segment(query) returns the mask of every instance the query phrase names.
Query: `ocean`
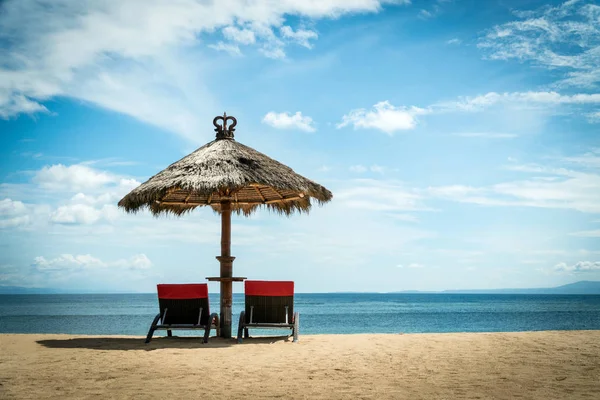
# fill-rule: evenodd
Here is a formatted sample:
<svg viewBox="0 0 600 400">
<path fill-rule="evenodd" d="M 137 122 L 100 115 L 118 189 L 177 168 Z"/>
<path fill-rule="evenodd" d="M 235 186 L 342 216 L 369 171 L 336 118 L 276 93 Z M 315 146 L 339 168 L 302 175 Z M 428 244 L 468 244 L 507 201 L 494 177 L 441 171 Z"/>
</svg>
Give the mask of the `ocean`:
<svg viewBox="0 0 600 400">
<path fill-rule="evenodd" d="M 295 294 L 295 311 L 300 312 L 300 334 L 405 333 L 538 331 L 543 330 L 600 330 L 600 295 L 466 294 L 397 294 L 355 293 L 303 294 Z M 158 312 L 157 294 L 28 294 L 24 295 L 0 295 L 0 333 L 54 333 L 108 335 L 145 335 L 153 318 Z M 237 322 L 244 305 L 244 294 L 234 294 L 233 315 L 233 334 L 237 334 Z M 218 294 L 210 294 L 211 312 L 219 312 Z M 281 335 L 286 331 L 251 331 L 251 335 L 260 336 L 272 334 Z M 176 331 L 176 335 L 182 336 L 199 335 L 198 332 Z M 164 335 L 164 331 L 157 331 L 157 336 Z"/>
</svg>

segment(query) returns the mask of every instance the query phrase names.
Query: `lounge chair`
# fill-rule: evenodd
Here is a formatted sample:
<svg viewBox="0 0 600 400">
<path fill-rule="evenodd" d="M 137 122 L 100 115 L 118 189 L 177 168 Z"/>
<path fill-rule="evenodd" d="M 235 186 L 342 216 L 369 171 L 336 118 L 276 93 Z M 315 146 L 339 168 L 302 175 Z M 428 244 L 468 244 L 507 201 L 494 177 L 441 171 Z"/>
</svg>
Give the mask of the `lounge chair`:
<svg viewBox="0 0 600 400">
<path fill-rule="evenodd" d="M 245 310 L 241 312 L 238 327 L 238 343 L 242 343 L 242 331 L 245 338 L 249 337 L 249 328 L 265 328 L 269 329 L 278 328 L 292 329 L 293 342 L 298 342 L 299 324 L 299 314 L 293 310 L 294 300 L 294 282 L 290 281 L 256 281 L 246 280 L 244 284 L 245 286 Z"/>
<path fill-rule="evenodd" d="M 155 330 L 162 329 L 166 329 L 168 337 L 172 337 L 172 330 L 178 329 L 183 330 L 203 329 L 205 331 L 203 341 L 207 344 L 211 328 L 215 326 L 218 336 L 220 332 L 219 319 L 216 313 L 211 314 L 209 309 L 208 284 L 158 284 L 157 287 L 160 311 L 153 321 L 147 336 L 145 343 L 150 343 Z"/>
</svg>

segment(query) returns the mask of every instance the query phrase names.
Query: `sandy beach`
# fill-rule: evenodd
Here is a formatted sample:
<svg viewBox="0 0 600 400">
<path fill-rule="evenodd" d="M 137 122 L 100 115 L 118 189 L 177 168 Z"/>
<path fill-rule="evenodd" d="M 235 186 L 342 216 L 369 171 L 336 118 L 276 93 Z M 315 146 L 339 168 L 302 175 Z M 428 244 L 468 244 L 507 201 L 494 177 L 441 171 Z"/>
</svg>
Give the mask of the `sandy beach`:
<svg viewBox="0 0 600 400">
<path fill-rule="evenodd" d="M 0 399 L 77 399 L 100 398 L 152 399 L 165 398 L 188 399 L 266 398 L 321 399 L 452 399 L 456 398 L 477 399 L 600 399 L 600 331 L 551 331 L 511 333 L 304 335 L 296 344 L 284 338 L 253 338 L 239 345 L 232 341 L 212 338 L 208 345 L 195 338 L 157 338 L 148 346 L 138 337 L 19 334 L 0 334 Z"/>
</svg>

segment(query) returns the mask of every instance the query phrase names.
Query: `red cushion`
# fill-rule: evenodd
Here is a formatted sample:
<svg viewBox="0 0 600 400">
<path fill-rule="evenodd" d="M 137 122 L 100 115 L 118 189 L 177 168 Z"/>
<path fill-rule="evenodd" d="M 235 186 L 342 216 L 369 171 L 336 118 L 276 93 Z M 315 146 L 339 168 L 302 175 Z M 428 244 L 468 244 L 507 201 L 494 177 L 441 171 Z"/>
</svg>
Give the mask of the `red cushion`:
<svg viewBox="0 0 600 400">
<path fill-rule="evenodd" d="M 208 285 L 204 283 L 204 284 L 157 284 L 158 297 L 162 299 L 189 299 L 208 298 Z"/>
<path fill-rule="evenodd" d="M 294 296 L 294 281 L 257 281 L 245 280 L 245 295 L 262 296 Z"/>
</svg>

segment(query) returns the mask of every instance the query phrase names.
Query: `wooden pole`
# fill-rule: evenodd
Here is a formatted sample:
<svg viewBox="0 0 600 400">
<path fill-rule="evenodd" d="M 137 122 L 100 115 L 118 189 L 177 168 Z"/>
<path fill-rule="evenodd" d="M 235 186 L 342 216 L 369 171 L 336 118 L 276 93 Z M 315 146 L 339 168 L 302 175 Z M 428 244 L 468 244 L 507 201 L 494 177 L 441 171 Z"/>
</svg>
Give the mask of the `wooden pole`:
<svg viewBox="0 0 600 400">
<path fill-rule="evenodd" d="M 230 255 L 231 243 L 231 200 L 221 201 L 221 255 L 216 257 L 220 263 L 220 278 L 226 278 L 220 281 L 220 315 L 221 337 L 226 338 L 231 338 L 232 324 L 232 263 L 235 258 Z"/>
</svg>

